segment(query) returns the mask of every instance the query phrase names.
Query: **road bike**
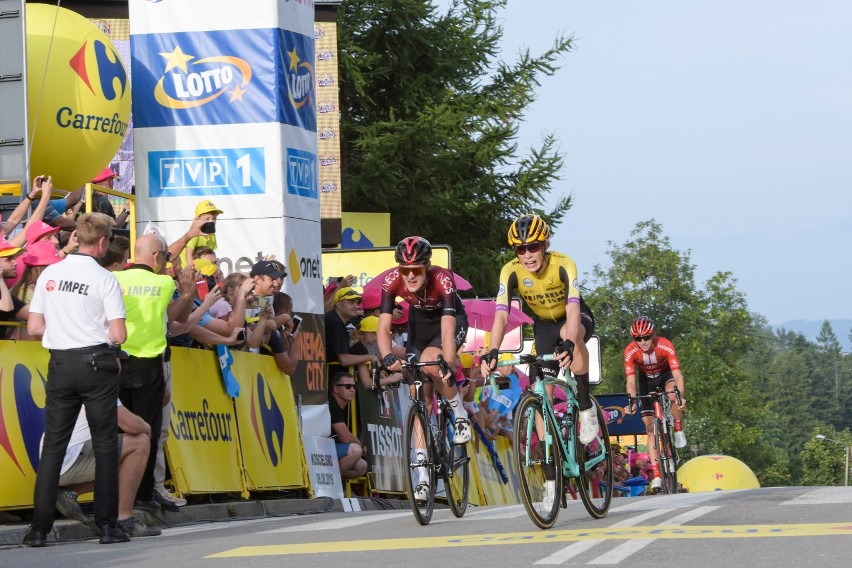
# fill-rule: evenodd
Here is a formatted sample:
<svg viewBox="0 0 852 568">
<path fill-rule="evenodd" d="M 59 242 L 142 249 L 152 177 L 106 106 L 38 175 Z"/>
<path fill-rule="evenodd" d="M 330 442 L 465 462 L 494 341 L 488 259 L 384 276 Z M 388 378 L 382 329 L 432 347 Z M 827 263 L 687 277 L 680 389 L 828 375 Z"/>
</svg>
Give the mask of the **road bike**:
<svg viewBox="0 0 852 568">
<path fill-rule="evenodd" d="M 423 386 L 432 380 L 421 370 L 427 366 L 438 365 L 443 376 L 450 369 L 446 363 L 440 355 L 438 361 L 424 362 L 401 362 L 409 377 L 405 380 L 416 389 L 405 417 L 403 432 L 403 452 L 406 452 L 404 474 L 406 488 L 415 518 L 422 525 L 427 525 L 431 520 L 434 508 L 438 480 L 442 481 L 449 506 L 454 516 L 461 518 L 467 510 L 470 478 L 470 459 L 465 445 L 453 443 L 455 418 L 449 401 L 434 391 L 435 411 L 427 407 L 423 394 Z M 422 480 L 429 484 L 428 499 L 421 501 L 415 499 L 415 489 Z"/>
<path fill-rule="evenodd" d="M 603 518 L 608 512 L 612 498 L 613 474 L 610 441 L 603 411 L 593 396 L 592 401 L 598 415 L 599 431 L 595 440 L 585 446 L 578 440 L 579 404 L 576 397 L 576 381 L 563 370 L 555 378 L 548 378 L 542 372 L 542 363 L 555 360 L 553 355 L 522 355 L 516 359 L 498 363 L 498 366 L 526 364 L 536 368 L 542 380 L 537 380 L 531 391 L 522 396 L 514 412 L 513 450 L 520 481 L 522 501 L 531 520 L 541 529 L 551 528 L 557 520 L 560 505 L 566 509 L 569 493 L 574 498 L 579 495 L 588 513 L 594 518 Z M 567 398 L 565 412 L 557 415 L 545 388 L 546 383 L 564 387 Z M 498 389 L 499 374 L 492 373 L 490 377 L 492 386 Z"/>
<path fill-rule="evenodd" d="M 653 434 L 652 439 L 648 439 L 648 444 L 655 443 L 662 481 L 662 492 L 669 494 L 678 493 L 677 470 L 679 460 L 676 448 L 673 442 L 673 432 L 674 422 L 671 412 L 671 402 L 667 394 L 662 387 L 657 387 L 654 393 L 628 398 L 628 405 L 632 410 L 636 400 L 647 400 L 651 402 L 654 411 Z M 679 406 L 681 405 L 681 395 L 679 389 L 675 386 L 673 390 Z"/>
</svg>

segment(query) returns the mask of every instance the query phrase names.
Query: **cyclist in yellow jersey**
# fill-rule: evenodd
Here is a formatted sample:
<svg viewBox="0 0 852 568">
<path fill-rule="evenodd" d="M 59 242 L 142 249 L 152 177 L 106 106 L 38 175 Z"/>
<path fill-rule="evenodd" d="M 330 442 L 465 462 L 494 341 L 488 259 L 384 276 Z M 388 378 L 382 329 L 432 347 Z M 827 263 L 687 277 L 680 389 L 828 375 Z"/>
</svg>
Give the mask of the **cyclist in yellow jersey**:
<svg viewBox="0 0 852 568">
<path fill-rule="evenodd" d="M 511 307 L 510 298 L 516 290 L 533 312 L 535 349 L 538 354 L 554 352 L 558 360 L 543 366 L 543 372 L 549 376 L 556 376 L 559 367 L 570 368 L 577 382 L 577 397 L 580 408 L 580 442 L 590 444 L 598 434 L 597 415 L 589 396 L 589 354 L 585 343 L 594 332 L 594 316 L 579 293 L 576 265 L 570 257 L 561 253 L 549 251 L 550 229 L 538 215 L 524 215 L 515 220 L 509 229 L 508 242 L 515 250 L 516 258 L 507 263 L 501 271 L 494 324 L 491 331 L 491 346 L 498 346 L 502 343 Z M 482 360 L 482 371 L 485 376 L 495 368 L 499 349 L 493 348 Z M 552 400 L 553 386 L 548 384 L 547 391 Z M 535 379 L 536 370 L 531 367 L 531 379 Z"/>
</svg>

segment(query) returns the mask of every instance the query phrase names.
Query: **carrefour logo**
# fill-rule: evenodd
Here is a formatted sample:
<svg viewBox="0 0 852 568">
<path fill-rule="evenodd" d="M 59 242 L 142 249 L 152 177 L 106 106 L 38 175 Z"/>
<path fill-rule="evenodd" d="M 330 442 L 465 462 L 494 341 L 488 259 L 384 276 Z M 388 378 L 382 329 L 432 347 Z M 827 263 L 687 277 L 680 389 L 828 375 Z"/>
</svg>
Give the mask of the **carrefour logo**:
<svg viewBox="0 0 852 568">
<path fill-rule="evenodd" d="M 287 52 L 289 64 L 286 70 L 287 78 L 287 87 L 289 100 L 294 109 L 298 110 L 303 108 L 311 108 L 313 104 L 314 71 L 312 62 L 306 60 L 301 57 L 295 46 L 293 49 Z"/>
<path fill-rule="evenodd" d="M 70 66 L 92 93 L 96 96 L 101 96 L 110 101 L 123 98 L 127 92 L 128 82 L 127 74 L 119 56 L 112 47 L 98 40 L 86 41 L 69 61 Z M 87 65 L 87 54 L 91 50 L 94 54 L 94 69 L 92 69 L 91 57 Z M 115 83 L 116 79 L 118 83 L 118 91 Z"/>
<path fill-rule="evenodd" d="M 272 466 L 276 467 L 281 463 L 284 450 L 285 423 L 283 414 L 276 399 L 263 375 L 258 373 L 251 394 L 251 422 L 254 433 L 259 445 L 262 449 L 267 460 Z"/>
<path fill-rule="evenodd" d="M 247 92 L 253 73 L 251 65 L 242 58 L 226 55 L 216 55 L 198 58 L 194 55 L 184 53 L 179 45 L 170 52 L 159 53 L 166 61 L 163 75 L 156 84 L 154 91 L 154 99 L 164 107 L 172 109 L 183 109 L 199 107 L 227 94 L 229 104 L 242 101 Z"/>
</svg>

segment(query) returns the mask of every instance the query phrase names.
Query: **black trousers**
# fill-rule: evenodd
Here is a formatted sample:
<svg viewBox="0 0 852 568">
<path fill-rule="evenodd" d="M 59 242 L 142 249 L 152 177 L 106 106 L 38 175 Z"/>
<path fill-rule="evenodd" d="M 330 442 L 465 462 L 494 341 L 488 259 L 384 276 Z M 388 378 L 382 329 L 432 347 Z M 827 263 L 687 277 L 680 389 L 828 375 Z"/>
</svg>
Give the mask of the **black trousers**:
<svg viewBox="0 0 852 568">
<path fill-rule="evenodd" d="M 56 497 L 61 467 L 81 406 L 85 406 L 96 460 L 94 503 L 95 522 L 99 526 L 115 524 L 118 511 L 118 485 L 117 406 L 118 378 L 116 372 L 93 367 L 91 353 L 80 350 L 66 351 L 52 351 L 49 363 L 46 390 L 45 425 L 44 441 L 36 479 L 32 528 L 41 531 L 51 531 L 55 517 Z"/>
<path fill-rule="evenodd" d="M 119 379 L 118 397 L 126 408 L 139 416 L 151 426 L 150 449 L 147 463 L 137 493 L 136 500 L 149 501 L 153 499 L 154 471 L 162 422 L 163 398 L 165 389 L 162 357 L 142 358 L 132 356 L 122 362 L 122 369 Z"/>
</svg>

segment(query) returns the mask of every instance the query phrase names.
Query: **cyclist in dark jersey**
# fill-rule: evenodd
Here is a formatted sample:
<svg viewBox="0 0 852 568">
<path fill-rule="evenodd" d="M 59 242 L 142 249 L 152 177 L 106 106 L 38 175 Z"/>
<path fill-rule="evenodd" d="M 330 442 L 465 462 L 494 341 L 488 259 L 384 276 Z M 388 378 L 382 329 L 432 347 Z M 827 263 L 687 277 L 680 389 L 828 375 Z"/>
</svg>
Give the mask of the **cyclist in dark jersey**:
<svg viewBox="0 0 852 568">
<path fill-rule="evenodd" d="M 580 424 L 579 439 L 584 444 L 590 444 L 598 434 L 599 427 L 596 412 L 589 396 L 589 355 L 585 342 L 589 340 L 594 330 L 594 318 L 591 311 L 582 299 L 578 287 L 576 263 L 569 257 L 561 253 L 549 251 L 550 228 L 538 215 L 523 215 L 513 222 L 508 233 L 508 241 L 518 255 L 502 268 L 497 296 L 495 317 L 490 336 L 491 345 L 499 347 L 503 339 L 511 305 L 510 298 L 516 290 L 533 312 L 536 354 L 556 353 L 559 362 L 542 366 L 544 374 L 555 377 L 559 367 L 571 369 L 577 382 L 577 397 L 580 409 Z M 496 366 L 498 349 L 494 348 L 482 359 L 482 371 L 485 376 Z M 554 385 L 547 385 L 547 391 L 552 400 Z"/>
<path fill-rule="evenodd" d="M 463 305 L 457 294 L 453 272 L 431 264 L 432 247 L 429 242 L 421 237 L 413 236 L 398 242 L 394 257 L 399 266 L 387 274 L 383 282 L 377 342 L 384 365 L 393 372 L 402 369 L 399 360 L 391 351 L 391 326 L 396 296 L 402 297 L 410 306 L 406 355 L 407 359 L 418 358 L 421 362 L 436 361 L 441 354 L 451 369 L 442 376 L 438 366 L 423 367 L 423 371 L 429 376 L 437 389 L 451 404 L 455 418 L 454 443 L 465 444 L 471 438 L 471 425 L 456 385 L 457 353 L 465 341 L 468 324 Z M 415 490 L 415 499 L 428 498 L 428 485 L 423 467 L 424 471 Z M 430 388 L 424 388 L 427 408 L 431 408 L 432 394 Z M 425 438 L 419 433 L 414 436 L 425 450 Z"/>
</svg>

